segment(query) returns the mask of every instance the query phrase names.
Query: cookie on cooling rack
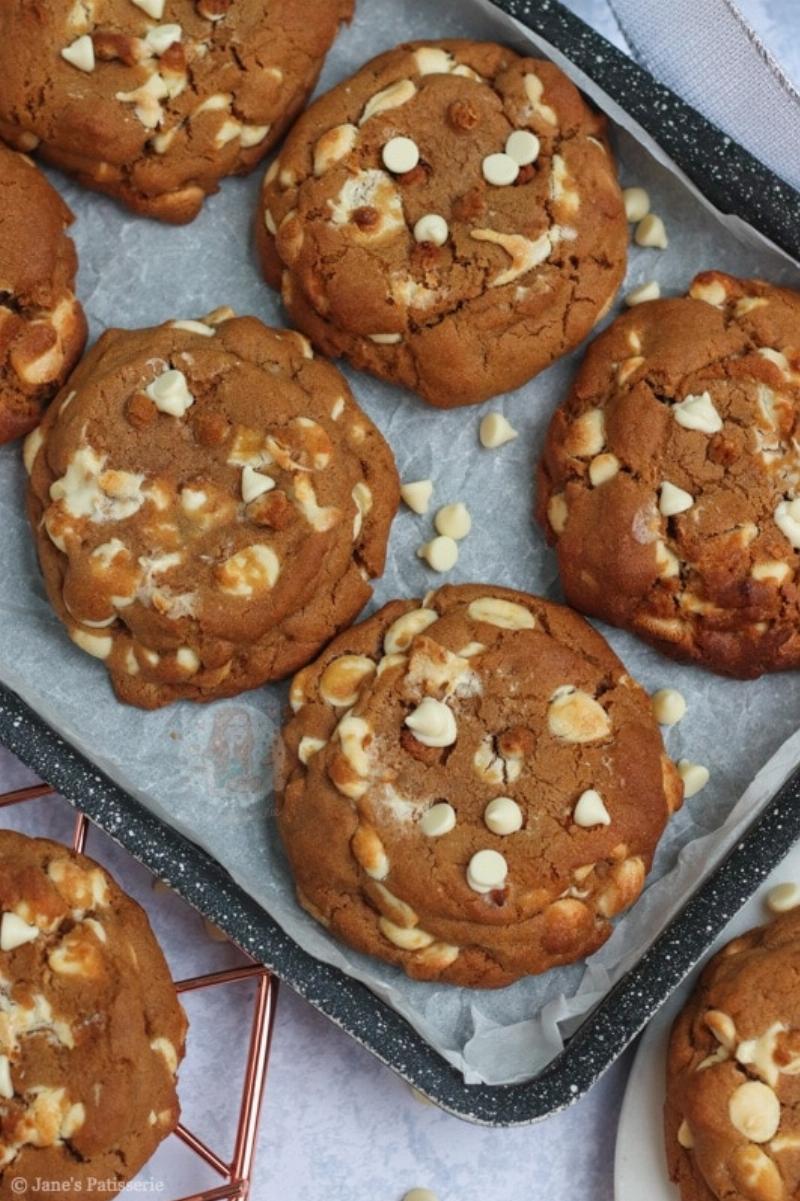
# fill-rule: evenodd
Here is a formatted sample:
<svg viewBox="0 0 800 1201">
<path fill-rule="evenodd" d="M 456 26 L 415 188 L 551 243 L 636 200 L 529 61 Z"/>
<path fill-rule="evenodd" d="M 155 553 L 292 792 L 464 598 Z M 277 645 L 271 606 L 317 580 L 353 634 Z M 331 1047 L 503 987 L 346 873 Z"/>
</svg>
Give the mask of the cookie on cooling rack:
<svg viewBox="0 0 800 1201">
<path fill-rule="evenodd" d="M 114 195 L 136 212 L 171 222 L 191 221 L 222 177 L 249 172 L 281 137 L 312 89 L 340 21 L 351 17 L 353 0 L 218 0 L 105 0 L 101 2 L 5 0 L 0 9 L 0 137 L 21 150 L 34 151 L 76 176 L 83 185 Z"/>
<path fill-rule="evenodd" d="M 150 709 L 178 699 L 209 700 L 234 694 L 288 674 L 309 661 L 338 630 L 352 621 L 371 595 L 370 578 L 380 574 L 400 488 L 391 450 L 356 404 L 342 375 L 328 362 L 315 358 L 305 337 L 221 310 L 204 321 L 173 321 L 154 329 L 106 332 L 88 355 L 24 446 L 30 476 L 29 511 L 49 598 L 75 644 L 104 662 L 119 698 Z"/>
<path fill-rule="evenodd" d="M 93 861 L 54 842 L 31 838 L 6 830 L 0 832 L 0 1196 L 9 1198 L 23 1190 L 41 1196 L 38 1180 L 55 1191 L 111 1198 L 135 1175 L 179 1121 L 175 1074 L 184 1052 L 186 1021 L 162 954 L 143 910 Z"/>
<path fill-rule="evenodd" d="M 682 784 L 665 753 L 649 700 L 600 636 L 572 611 L 529 595 L 485 584 L 443 587 L 422 601 L 396 601 L 340 636 L 293 681 L 290 696 L 293 713 L 282 732 L 285 759 L 277 819 L 295 878 L 300 903 L 333 933 L 358 949 L 401 966 L 411 977 L 475 987 L 495 987 L 582 958 L 599 947 L 611 933 L 611 919 L 632 904 L 641 891 L 659 837 L 682 796 Z"/>
<path fill-rule="evenodd" d="M 668 1055 L 665 1136 L 670 1175 L 678 1184 L 682 1201 L 787 1201 L 800 1195 L 800 995 L 796 986 L 800 965 L 800 911 L 794 911 L 729 943 L 710 963 L 673 1028 Z"/>
<path fill-rule="evenodd" d="M 800 537 L 798 422 L 800 408 L 800 294 L 756 280 L 741 280 L 714 271 L 696 276 L 686 297 L 639 304 L 619 318 L 590 346 L 570 394 L 553 418 L 539 472 L 538 515 L 557 551 L 567 601 L 581 611 L 635 632 L 672 657 L 693 661 L 721 673 L 745 677 L 800 665 L 800 591 L 797 584 Z"/>
<path fill-rule="evenodd" d="M 518 387 L 577 344 L 608 308 L 624 275 L 628 232 L 604 118 L 592 110 L 560 69 L 494 44 L 448 41 L 405 45 L 381 55 L 317 101 L 301 116 L 266 176 L 257 227 L 265 275 L 280 290 L 292 319 L 326 354 L 346 356 L 356 366 L 417 391 L 427 402 L 443 408 L 475 403 Z"/>
<path fill-rule="evenodd" d="M 78 263 L 74 245 L 65 232 L 74 218 L 54 188 L 27 158 L 0 145 L 0 177 L 3 187 L 3 204 L 0 210 L 0 442 L 6 442 L 27 433 L 39 421 L 41 410 L 57 391 L 79 357 L 86 339 L 86 321 L 73 292 Z"/>
</svg>

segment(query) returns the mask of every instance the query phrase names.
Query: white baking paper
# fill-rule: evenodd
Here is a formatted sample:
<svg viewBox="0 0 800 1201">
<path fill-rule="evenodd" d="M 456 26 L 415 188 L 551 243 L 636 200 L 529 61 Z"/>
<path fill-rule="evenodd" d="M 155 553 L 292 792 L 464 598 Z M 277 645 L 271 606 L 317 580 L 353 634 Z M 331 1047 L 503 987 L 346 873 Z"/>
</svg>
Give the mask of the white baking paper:
<svg viewBox="0 0 800 1201">
<path fill-rule="evenodd" d="M 623 633 L 604 631 L 633 674 L 649 689 L 675 685 L 689 700 L 688 716 L 667 738 L 670 753 L 709 764 L 712 782 L 670 823 L 647 892 L 588 968 L 580 964 L 491 993 L 412 983 L 398 971 L 341 946 L 297 907 L 272 817 L 271 750 L 285 700 L 285 687 L 272 686 L 209 706 L 178 705 L 152 714 L 117 704 L 101 664 L 73 647 L 44 597 L 22 503 L 25 484 L 17 445 L 0 450 L 0 677 L 97 765 L 152 810 L 214 855 L 307 951 L 361 980 L 405 1017 L 470 1082 L 509 1083 L 530 1077 L 560 1049 L 562 1038 L 634 960 L 793 765 L 800 745 L 790 740 L 737 806 L 751 779 L 794 732 L 800 708 L 800 679 L 796 672 L 744 684 L 676 665 Z M 522 389 L 481 409 L 433 410 L 411 395 L 348 370 L 355 395 L 392 444 L 403 479 L 433 478 L 436 505 L 462 499 L 472 511 L 473 527 L 450 581 L 487 581 L 558 597 L 555 560 L 531 519 L 533 469 L 550 414 L 564 395 L 579 359 L 576 352 Z M 251 225 L 260 178 L 227 181 L 193 225 L 178 229 L 139 219 L 54 173 L 53 178 L 78 216 L 74 232 L 81 258 L 79 289 L 95 336 L 108 325 L 145 326 L 175 317 L 196 317 L 222 304 L 280 325 L 278 298 L 262 283 L 251 248 Z M 633 250 L 625 289 L 658 278 L 664 294 L 681 294 L 697 269 L 716 268 L 798 286 L 798 268 L 737 222 L 722 221 L 611 105 L 593 85 L 586 90 L 617 119 L 616 138 L 623 182 L 646 185 L 670 235 L 668 251 Z M 340 37 L 326 65 L 322 85 L 329 88 L 374 54 L 405 39 L 460 35 L 500 39 L 524 46 L 522 31 L 482 0 L 359 0 L 357 20 Z M 371 608 L 395 596 L 419 596 L 439 581 L 414 554 L 430 533 L 431 521 L 403 509 L 393 526 L 388 567 Z M 503 411 L 521 433 L 519 439 L 492 453 L 478 447 L 477 425 L 488 406 Z"/>
</svg>

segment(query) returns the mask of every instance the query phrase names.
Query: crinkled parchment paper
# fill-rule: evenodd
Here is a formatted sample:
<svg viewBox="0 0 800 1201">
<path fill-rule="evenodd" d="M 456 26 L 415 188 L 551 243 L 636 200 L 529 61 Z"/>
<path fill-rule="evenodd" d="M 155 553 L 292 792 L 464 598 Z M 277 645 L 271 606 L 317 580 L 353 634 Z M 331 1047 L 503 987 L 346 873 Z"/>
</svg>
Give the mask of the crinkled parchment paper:
<svg viewBox="0 0 800 1201">
<path fill-rule="evenodd" d="M 306 950 L 360 979 L 403 1015 L 468 1081 L 513 1082 L 531 1076 L 561 1047 L 561 1038 L 638 956 L 686 895 L 793 766 L 800 742 L 791 739 L 737 805 L 752 778 L 794 732 L 800 708 L 800 677 L 794 673 L 743 684 L 675 665 L 621 632 L 604 631 L 629 668 L 648 688 L 676 686 L 689 698 L 689 715 L 667 739 L 670 753 L 709 764 L 712 782 L 673 821 L 662 842 L 647 892 L 588 967 L 580 964 L 490 994 L 419 984 L 334 942 L 297 907 L 271 815 L 271 748 L 285 699 L 285 688 L 272 686 L 209 706 L 180 705 L 149 715 L 114 700 L 102 666 L 72 646 L 44 597 L 22 506 L 24 482 L 17 446 L 0 451 L 0 676 L 63 735 L 140 801 L 212 853 Z M 391 442 L 403 479 L 433 478 L 436 505 L 459 499 L 468 503 L 475 524 L 449 580 L 495 582 L 558 597 L 555 560 L 531 522 L 532 472 L 549 416 L 566 389 L 579 357 L 573 354 L 518 392 L 494 402 L 520 432 L 519 439 L 492 453 L 481 450 L 476 437 L 481 410 L 434 411 L 411 395 L 349 372 L 355 395 Z M 144 326 L 175 317 L 196 317 L 224 303 L 280 325 L 280 304 L 260 278 L 251 249 L 251 222 L 260 180 L 228 180 L 191 227 L 172 228 L 129 216 L 115 204 L 54 176 L 78 218 L 74 231 L 81 258 L 79 289 L 95 336 L 108 325 Z M 717 268 L 798 285 L 798 268 L 736 222 L 724 222 L 625 125 L 624 116 L 593 87 L 588 89 L 614 117 L 623 182 L 645 184 L 667 225 L 671 245 L 666 252 L 633 249 L 626 287 L 657 277 L 665 294 L 682 293 L 696 269 Z M 404 39 L 461 35 L 525 43 L 522 31 L 481 0 L 361 0 L 354 26 L 343 32 L 325 68 L 322 86 L 329 87 L 376 53 Z M 377 590 L 374 606 L 396 596 L 420 595 L 437 582 L 414 553 L 430 532 L 430 520 L 402 510 L 393 529 L 387 572 Z"/>
</svg>

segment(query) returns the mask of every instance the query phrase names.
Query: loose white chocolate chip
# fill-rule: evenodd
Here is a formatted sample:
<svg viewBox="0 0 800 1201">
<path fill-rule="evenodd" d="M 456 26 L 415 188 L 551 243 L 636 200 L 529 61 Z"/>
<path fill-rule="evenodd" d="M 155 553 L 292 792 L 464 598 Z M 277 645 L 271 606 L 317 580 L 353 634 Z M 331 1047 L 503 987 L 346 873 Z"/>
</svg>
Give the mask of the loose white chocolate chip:
<svg viewBox="0 0 800 1201">
<path fill-rule="evenodd" d="M 656 692 L 652 698 L 653 711 L 658 725 L 672 726 L 678 723 L 685 716 L 687 709 L 686 700 L 680 692 L 672 688 L 664 688 Z"/>
<path fill-rule="evenodd" d="M 714 405 L 710 395 L 707 391 L 697 395 L 689 395 L 682 401 L 674 405 L 672 410 L 675 420 L 683 427 L 690 430 L 694 430 L 711 435 L 723 429 L 723 422 Z"/>
<path fill-rule="evenodd" d="M 790 501 L 782 500 L 774 510 L 774 519 L 777 526 L 794 548 L 800 548 L 800 498 L 796 498 Z"/>
<path fill-rule="evenodd" d="M 404 1195 L 402 1201 L 439 1201 L 437 1195 L 432 1191 L 426 1188 L 413 1188 Z"/>
<path fill-rule="evenodd" d="M 419 243 L 429 243 L 436 246 L 442 246 L 447 242 L 449 235 L 449 228 L 446 220 L 438 214 L 429 213 L 424 215 L 415 223 L 413 231 L 415 240 Z"/>
<path fill-rule="evenodd" d="M 263 494 L 275 488 L 275 481 L 269 476 L 259 472 L 250 465 L 245 465 L 242 470 L 241 485 L 242 498 L 245 504 L 249 504 Z"/>
<path fill-rule="evenodd" d="M 411 730 L 417 740 L 425 746 L 441 748 L 453 745 L 457 738 L 457 727 L 455 717 L 447 705 L 431 697 L 425 697 L 415 709 L 405 720 L 404 724 Z"/>
<path fill-rule="evenodd" d="M 392 138 L 385 144 L 382 150 L 382 160 L 386 168 L 394 174 L 403 174 L 412 170 L 418 165 L 420 157 L 419 148 L 413 140 L 405 136 L 400 135 Z"/>
<path fill-rule="evenodd" d="M 648 192 L 642 187 L 635 186 L 624 189 L 622 194 L 627 222 L 637 224 L 645 218 L 650 210 L 650 198 Z"/>
<path fill-rule="evenodd" d="M 511 425 L 504 415 L 498 412 L 493 412 L 486 415 L 481 421 L 479 429 L 479 439 L 483 447 L 489 449 L 495 449 L 517 438 L 519 433 Z"/>
<path fill-rule="evenodd" d="M 536 619 L 529 609 L 520 604 L 495 597 L 482 597 L 471 602 L 468 608 L 468 616 L 473 620 L 493 625 L 505 629 L 513 630 L 532 629 L 536 624 Z"/>
<path fill-rule="evenodd" d="M 661 483 L 659 499 L 659 510 L 662 515 L 668 517 L 676 515 L 689 510 L 694 504 L 694 498 L 687 491 L 667 481 Z"/>
<path fill-rule="evenodd" d="M 420 830 L 428 837 L 434 838 L 439 837 L 449 832 L 456 826 L 456 814 L 452 806 L 446 802 L 438 802 L 432 806 L 424 813 L 419 822 Z"/>
<path fill-rule="evenodd" d="M 189 389 L 185 375 L 181 371 L 172 369 L 161 374 L 145 389 L 146 393 L 154 402 L 157 409 L 164 413 L 178 418 L 183 417 L 188 410 L 194 403 L 194 397 Z"/>
<path fill-rule="evenodd" d="M 757 1143 L 767 1143 L 778 1130 L 781 1115 L 780 1104 L 776 1094 L 769 1086 L 760 1081 L 750 1080 L 738 1086 L 729 1099 L 728 1111 L 731 1124 L 742 1134 L 751 1141 Z"/>
<path fill-rule="evenodd" d="M 0 951 L 8 952 L 33 941 L 37 938 L 40 932 L 37 926 L 29 924 L 16 914 L 11 912 L 5 912 L 0 921 Z"/>
<path fill-rule="evenodd" d="M 505 145 L 505 154 L 520 166 L 530 165 L 537 160 L 540 150 L 540 142 L 537 136 L 528 130 L 515 130 L 509 136 Z"/>
<path fill-rule="evenodd" d="M 435 610 L 427 608 L 420 608 L 406 613 L 396 620 L 388 629 L 384 637 L 384 651 L 387 655 L 405 652 L 415 637 L 440 618 Z"/>
<path fill-rule="evenodd" d="M 625 297 L 625 304 L 629 307 L 633 307 L 639 304 L 655 300 L 659 298 L 661 294 L 660 285 L 658 281 L 652 280 L 642 284 L 628 292 Z"/>
<path fill-rule="evenodd" d="M 519 830 L 523 823 L 523 815 L 519 805 L 512 798 L 500 796 L 493 799 L 486 807 L 483 815 L 485 824 L 491 832 L 501 836 L 509 835 Z"/>
<path fill-rule="evenodd" d="M 635 230 L 634 239 L 637 245 L 648 248 L 666 249 L 668 245 L 668 240 L 664 223 L 662 218 L 652 213 L 648 213 L 637 225 Z"/>
<path fill-rule="evenodd" d="M 473 891 L 484 894 L 504 886 L 508 870 L 506 860 L 500 853 L 492 849 L 485 849 L 474 854 L 470 860 L 467 870 L 467 883 Z"/>
<path fill-rule="evenodd" d="M 92 38 L 88 34 L 80 37 L 62 50 L 61 55 L 63 59 L 85 73 L 91 73 L 95 68 L 95 56 Z"/>
<path fill-rule="evenodd" d="M 593 486 L 597 487 L 611 480 L 619 473 L 620 465 L 619 459 L 613 453 L 603 453 L 594 457 L 590 462 L 588 472 L 590 480 Z"/>
<path fill-rule="evenodd" d="M 482 166 L 483 177 L 491 186 L 507 186 L 513 184 L 519 175 L 520 165 L 508 153 L 495 153 L 487 156 L 483 159 Z"/>
<path fill-rule="evenodd" d="M 166 0 L 132 0 L 132 2 L 149 16 L 155 20 L 159 21 L 163 18 Z"/>
<path fill-rule="evenodd" d="M 472 524 L 471 517 L 465 505 L 461 501 L 440 508 L 433 521 L 438 534 L 457 540 L 461 540 L 469 534 Z"/>
<path fill-rule="evenodd" d="M 430 479 L 409 482 L 402 485 L 400 490 L 401 496 L 406 505 L 414 512 L 420 515 L 427 513 L 433 490 L 433 485 Z"/>
<path fill-rule="evenodd" d="M 684 784 L 684 799 L 689 799 L 702 790 L 708 783 L 710 776 L 709 770 L 705 766 L 693 763 L 686 759 L 680 759 L 677 765 L 679 774 Z"/>
<path fill-rule="evenodd" d="M 773 913 L 780 914 L 795 908 L 800 904 L 800 887 L 797 883 L 787 882 L 773 887 L 767 895 L 767 906 Z"/>
<path fill-rule="evenodd" d="M 447 572 L 455 566 L 458 558 L 458 545 L 452 537 L 440 535 L 419 547 L 417 553 L 418 557 L 423 558 L 434 571 L 441 572 Z"/>
<path fill-rule="evenodd" d="M 576 803 L 573 813 L 573 820 L 575 824 L 583 828 L 591 828 L 598 825 L 611 825 L 611 819 L 601 795 L 595 789 L 590 789 L 583 792 Z"/>
</svg>

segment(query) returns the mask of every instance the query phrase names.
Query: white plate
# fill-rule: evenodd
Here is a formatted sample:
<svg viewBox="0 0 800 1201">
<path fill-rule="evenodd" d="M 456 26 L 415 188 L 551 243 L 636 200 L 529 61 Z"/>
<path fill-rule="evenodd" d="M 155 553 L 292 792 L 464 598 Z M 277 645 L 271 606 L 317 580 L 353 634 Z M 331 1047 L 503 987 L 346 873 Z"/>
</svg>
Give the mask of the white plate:
<svg viewBox="0 0 800 1201">
<path fill-rule="evenodd" d="M 787 881 L 800 882 L 800 843 L 798 843 L 724 929 L 714 944 L 711 952 L 654 1018 L 642 1036 L 629 1078 L 620 1116 L 615 1152 L 614 1201 L 642 1201 L 643 1195 L 649 1201 L 677 1201 L 678 1191 L 668 1178 L 663 1138 L 663 1118 L 665 1058 L 672 1023 L 693 989 L 700 971 L 713 953 L 736 936 L 766 921 L 771 916 L 764 902 L 769 890 L 777 884 Z"/>
</svg>

